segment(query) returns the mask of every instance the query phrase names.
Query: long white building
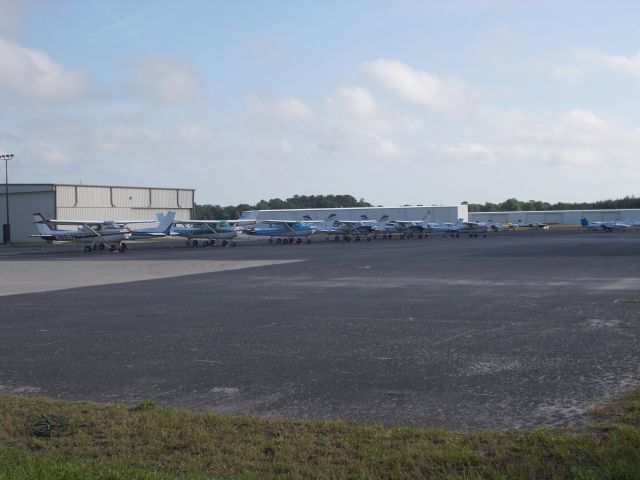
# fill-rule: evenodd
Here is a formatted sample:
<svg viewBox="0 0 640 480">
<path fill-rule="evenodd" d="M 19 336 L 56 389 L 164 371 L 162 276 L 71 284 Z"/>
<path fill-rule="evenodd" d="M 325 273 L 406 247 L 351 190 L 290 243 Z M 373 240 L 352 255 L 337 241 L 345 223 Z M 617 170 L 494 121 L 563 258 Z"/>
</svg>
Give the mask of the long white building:
<svg viewBox="0 0 640 480">
<path fill-rule="evenodd" d="M 176 211 L 176 219 L 189 219 L 193 216 L 195 189 L 171 188 L 106 186 L 57 184 L 9 184 L 9 218 L 11 229 L 11 242 L 34 241 L 29 235 L 38 233 L 33 221 L 32 213 L 40 212 L 47 218 L 54 218 L 62 220 L 137 220 L 155 219 L 155 214 L 161 212 Z M 0 185 L 0 224 L 6 224 L 6 198 L 4 185 Z M 143 228 L 153 226 L 153 224 L 139 224 L 134 228 Z"/>
<path fill-rule="evenodd" d="M 500 223 L 504 224 L 508 223 L 517 224 L 543 223 L 551 225 L 580 225 L 580 218 L 585 217 L 592 221 L 628 221 L 636 219 L 640 219 L 640 209 L 596 209 L 592 210 L 569 210 L 547 211 L 519 211 L 497 212 L 475 212 L 469 213 L 469 220 L 487 223 Z"/>
<path fill-rule="evenodd" d="M 468 210 L 467 205 L 445 206 L 421 206 L 381 207 L 328 208 L 306 209 L 255 210 L 243 211 L 242 218 L 262 220 L 292 220 L 303 221 L 306 214 L 314 220 L 324 220 L 332 214 L 336 214 L 338 220 L 350 220 L 357 221 L 361 220 L 361 215 L 365 215 L 371 220 L 378 220 L 384 215 L 389 215 L 389 220 L 424 220 L 428 222 L 454 222 L 460 218 L 467 220 L 468 216 Z"/>
</svg>

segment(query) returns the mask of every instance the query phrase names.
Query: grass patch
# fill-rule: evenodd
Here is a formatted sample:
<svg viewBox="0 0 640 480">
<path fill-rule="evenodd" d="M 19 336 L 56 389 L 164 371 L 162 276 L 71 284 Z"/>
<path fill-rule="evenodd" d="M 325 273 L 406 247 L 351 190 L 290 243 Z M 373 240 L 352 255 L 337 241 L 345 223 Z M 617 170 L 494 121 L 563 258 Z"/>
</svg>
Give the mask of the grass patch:
<svg viewBox="0 0 640 480">
<path fill-rule="evenodd" d="M 593 409 L 596 424 L 583 430 L 545 429 L 530 432 L 524 431 L 465 433 L 444 430 L 366 426 L 334 421 L 272 421 L 249 416 L 232 417 L 212 414 L 200 415 L 185 411 L 157 407 L 152 401 L 142 402 L 140 408 L 112 405 L 63 402 L 37 398 L 0 397 L 0 479 L 115 479 L 292 478 L 576 478 L 640 478 L 640 388 L 623 395 L 618 401 Z M 68 421 L 69 434 L 43 437 L 34 434 L 33 426 L 44 417 Z"/>
</svg>

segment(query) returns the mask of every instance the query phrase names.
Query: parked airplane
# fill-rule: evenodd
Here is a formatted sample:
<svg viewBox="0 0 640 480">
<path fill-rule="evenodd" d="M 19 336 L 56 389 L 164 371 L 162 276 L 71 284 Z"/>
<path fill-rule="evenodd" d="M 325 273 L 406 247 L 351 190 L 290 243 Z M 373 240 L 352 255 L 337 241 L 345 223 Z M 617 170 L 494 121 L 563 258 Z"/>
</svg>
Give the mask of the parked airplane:
<svg viewBox="0 0 640 480">
<path fill-rule="evenodd" d="M 365 235 L 367 240 L 370 240 L 369 234 L 373 232 L 374 228 L 371 224 L 363 223 L 363 221 L 339 220 L 335 219 L 336 214 L 331 214 L 325 221 L 322 226 L 317 226 L 314 233 L 325 234 L 329 236 L 333 236 L 335 241 L 339 241 L 341 236 L 346 242 L 354 239 L 358 242 L 361 238 L 361 235 Z M 309 215 L 305 215 L 304 218 L 306 223 L 318 222 L 317 221 L 313 221 Z"/>
<path fill-rule="evenodd" d="M 518 222 L 518 226 L 521 227 L 537 228 L 538 229 L 549 230 L 549 225 L 544 223 L 538 222 L 527 223 L 523 223 L 521 219 Z"/>
<path fill-rule="evenodd" d="M 511 231 L 515 230 L 519 228 L 519 224 L 508 223 L 504 224 L 499 222 L 495 223 L 489 224 L 489 228 L 494 231 Z"/>
<path fill-rule="evenodd" d="M 311 216 L 307 214 L 303 216 L 303 222 L 300 222 L 314 227 L 314 233 L 325 233 L 333 228 L 335 225 L 337 215 L 335 213 L 331 213 L 325 220 L 313 220 Z"/>
<path fill-rule="evenodd" d="M 117 223 L 114 221 L 79 221 L 47 219 L 40 213 L 34 213 L 33 216 L 39 234 L 30 236 L 44 239 L 49 242 L 56 241 L 70 241 L 88 243 L 83 249 L 85 253 L 89 253 L 97 249 L 101 250 L 107 247 L 113 252 L 118 248 L 123 253 L 127 248 L 125 241 L 131 237 L 131 233 L 129 229 L 125 227 L 125 223 Z M 81 227 L 76 230 L 62 230 L 55 228 L 59 225 L 73 225 Z M 126 223 L 150 223 L 146 219 L 145 221 L 127 222 Z"/>
<path fill-rule="evenodd" d="M 392 238 L 392 234 L 400 234 L 402 238 L 406 233 L 406 227 L 402 225 L 389 220 L 389 215 L 384 215 L 378 220 L 371 220 L 365 215 L 361 215 L 362 224 L 371 226 L 373 228 L 374 238 L 376 238 L 378 234 L 382 234 L 383 238 Z"/>
<path fill-rule="evenodd" d="M 270 245 L 276 238 L 276 243 L 280 244 L 295 243 L 302 243 L 302 238 L 306 238 L 306 243 L 311 243 L 310 236 L 316 228 L 307 223 L 291 220 L 259 220 L 255 223 L 266 224 L 268 227 L 259 228 L 254 226 L 243 230 L 245 234 L 253 236 L 261 236 L 268 237 Z"/>
<path fill-rule="evenodd" d="M 410 238 L 416 235 L 422 239 L 423 235 L 429 236 L 426 232 L 428 228 L 424 221 L 431 215 L 427 215 L 421 220 L 393 220 L 391 223 L 398 225 L 402 231 L 400 236 L 405 235 Z"/>
<path fill-rule="evenodd" d="M 468 236 L 476 237 L 480 234 L 486 235 L 490 228 L 479 222 L 474 222 L 466 221 L 459 219 L 454 223 L 443 223 L 437 224 L 431 223 L 427 224 L 428 230 L 432 232 L 449 233 L 453 236 L 459 237 L 462 232 L 470 235 Z"/>
<path fill-rule="evenodd" d="M 201 242 L 203 247 L 207 247 L 215 244 L 218 240 L 222 246 L 227 246 L 231 240 L 231 246 L 235 247 L 238 243 L 234 240 L 240 232 L 236 226 L 241 223 L 255 223 L 255 220 L 178 220 L 173 222 L 174 225 L 183 225 L 183 227 L 174 227 L 171 234 L 186 237 L 186 244 L 195 247 Z"/>
<path fill-rule="evenodd" d="M 616 230 L 627 231 L 625 230 L 632 227 L 629 224 L 617 221 L 601 222 L 591 222 L 585 217 L 580 218 L 582 228 L 586 229 L 595 230 L 604 230 L 610 232 Z"/>
</svg>

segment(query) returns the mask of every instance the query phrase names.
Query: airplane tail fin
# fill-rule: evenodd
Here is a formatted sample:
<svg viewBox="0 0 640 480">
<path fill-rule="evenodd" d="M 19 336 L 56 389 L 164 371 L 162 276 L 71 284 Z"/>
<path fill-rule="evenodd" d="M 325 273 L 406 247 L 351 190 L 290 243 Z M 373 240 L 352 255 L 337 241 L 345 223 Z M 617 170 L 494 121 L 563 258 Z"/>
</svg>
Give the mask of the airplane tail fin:
<svg viewBox="0 0 640 480">
<path fill-rule="evenodd" d="M 312 217 L 311 219 L 310 215 L 306 214 L 308 215 L 303 215 L 303 219 L 306 221 L 312 221 Z"/>
<path fill-rule="evenodd" d="M 42 214 L 38 212 L 33 214 L 33 218 L 37 228 L 40 235 L 53 235 L 54 233 L 49 224 Z"/>
<path fill-rule="evenodd" d="M 158 220 L 159 224 L 156 228 L 157 231 L 166 235 L 168 235 L 172 226 L 176 213 L 175 211 L 170 211 L 165 215 L 159 212 L 156 216 Z"/>
<path fill-rule="evenodd" d="M 367 215 L 362 214 L 360 217 L 362 219 L 360 220 L 367 221 L 369 220 L 367 216 Z"/>
<path fill-rule="evenodd" d="M 383 215 L 379 220 L 380 223 L 385 222 L 389 219 L 389 215 Z"/>
<path fill-rule="evenodd" d="M 589 220 L 585 217 L 581 217 L 580 222 L 582 227 L 589 227 L 590 225 L 590 224 Z"/>
<path fill-rule="evenodd" d="M 329 222 L 330 221 L 336 217 L 337 217 L 337 214 L 333 213 L 329 215 L 325 220 L 325 222 Z"/>
</svg>

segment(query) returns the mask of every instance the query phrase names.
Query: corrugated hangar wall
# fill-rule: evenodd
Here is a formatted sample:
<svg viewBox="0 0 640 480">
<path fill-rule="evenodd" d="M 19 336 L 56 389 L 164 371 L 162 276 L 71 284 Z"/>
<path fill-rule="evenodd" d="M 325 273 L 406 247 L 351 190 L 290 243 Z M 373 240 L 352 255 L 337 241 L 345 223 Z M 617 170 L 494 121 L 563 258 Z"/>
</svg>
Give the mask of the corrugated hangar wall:
<svg viewBox="0 0 640 480">
<path fill-rule="evenodd" d="M 252 210 L 243 212 L 241 217 L 262 220 L 293 220 L 302 221 L 304 215 L 308 215 L 314 220 L 323 220 L 332 214 L 336 214 L 339 220 L 361 220 L 361 215 L 365 215 L 371 220 L 378 220 L 384 215 L 389 215 L 389 220 L 424 220 L 428 222 L 455 222 L 459 217 L 467 221 L 468 215 L 467 205 L 458 205 L 456 206 L 413 206 L 391 207 L 372 207 L 338 208 L 302 209 L 262 210 Z"/>
<path fill-rule="evenodd" d="M 640 209 L 617 209 L 605 210 L 601 209 L 599 210 L 572 210 L 550 211 L 521 211 L 499 212 L 473 212 L 469 214 L 469 219 L 473 221 L 477 221 L 485 223 L 511 223 L 516 224 L 521 223 L 526 224 L 539 222 L 551 225 L 580 225 L 580 218 L 585 217 L 592 221 L 630 221 L 636 219 L 640 219 Z"/>
<path fill-rule="evenodd" d="M 54 218 L 62 220 L 154 220 L 157 212 L 176 211 L 176 219 L 190 219 L 193 214 L 195 189 L 140 187 L 40 184 L 10 184 L 9 189 L 9 196 L 11 235 L 12 242 L 34 241 L 29 235 L 37 233 L 32 216 L 33 212 L 40 212 L 48 218 Z M 6 223 L 4 188 L 0 188 L 0 216 L 2 223 Z M 137 224 L 135 228 L 152 227 L 153 223 Z M 77 227 L 60 227 L 72 229 Z"/>
</svg>

